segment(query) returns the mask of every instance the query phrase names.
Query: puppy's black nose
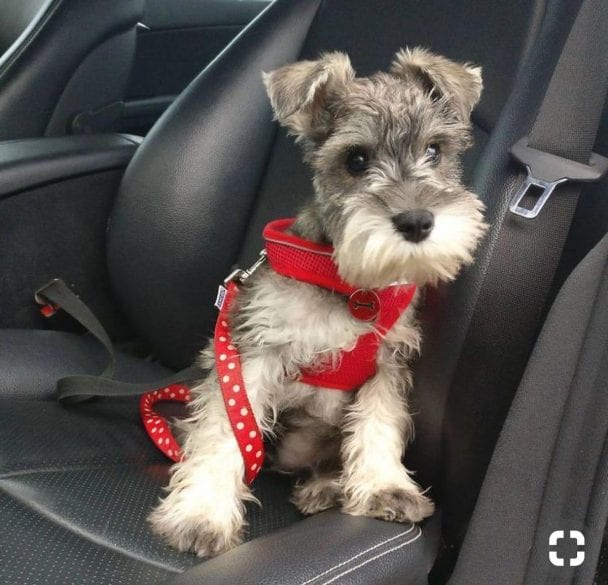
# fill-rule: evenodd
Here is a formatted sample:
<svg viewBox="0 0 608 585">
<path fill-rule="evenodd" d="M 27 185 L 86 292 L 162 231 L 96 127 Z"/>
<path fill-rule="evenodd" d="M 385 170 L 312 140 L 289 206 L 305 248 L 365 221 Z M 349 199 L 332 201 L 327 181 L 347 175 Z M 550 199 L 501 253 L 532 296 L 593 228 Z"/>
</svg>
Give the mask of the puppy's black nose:
<svg viewBox="0 0 608 585">
<path fill-rule="evenodd" d="M 434 216 L 429 210 L 417 209 L 395 215 L 392 220 L 398 231 L 402 233 L 404 238 L 408 241 L 417 243 L 427 238 L 434 226 Z"/>
</svg>

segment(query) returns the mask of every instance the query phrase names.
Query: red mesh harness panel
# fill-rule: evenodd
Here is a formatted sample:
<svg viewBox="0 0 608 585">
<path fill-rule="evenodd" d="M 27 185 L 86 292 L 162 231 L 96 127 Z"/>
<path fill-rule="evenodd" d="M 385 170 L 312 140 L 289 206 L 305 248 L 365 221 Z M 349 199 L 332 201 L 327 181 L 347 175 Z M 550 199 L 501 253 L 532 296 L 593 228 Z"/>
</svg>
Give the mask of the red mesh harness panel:
<svg viewBox="0 0 608 585">
<path fill-rule="evenodd" d="M 327 362 L 325 366 L 317 367 L 313 370 L 302 370 L 300 381 L 315 386 L 346 391 L 352 391 L 358 388 L 376 373 L 376 357 L 381 340 L 412 302 L 417 286 L 410 284 L 401 284 L 371 291 L 359 289 L 345 282 L 339 276 L 337 267 L 333 259 L 333 247 L 311 242 L 285 232 L 293 225 L 293 219 L 281 219 L 269 223 L 265 228 L 263 234 L 266 244 L 266 251 L 269 264 L 279 274 L 300 281 L 319 286 L 348 297 L 349 308 L 354 317 L 366 321 L 374 321 L 374 330 L 359 337 L 354 348 L 349 351 L 342 351 L 335 363 Z M 361 314 L 357 313 L 357 304 L 366 310 Z"/>
</svg>

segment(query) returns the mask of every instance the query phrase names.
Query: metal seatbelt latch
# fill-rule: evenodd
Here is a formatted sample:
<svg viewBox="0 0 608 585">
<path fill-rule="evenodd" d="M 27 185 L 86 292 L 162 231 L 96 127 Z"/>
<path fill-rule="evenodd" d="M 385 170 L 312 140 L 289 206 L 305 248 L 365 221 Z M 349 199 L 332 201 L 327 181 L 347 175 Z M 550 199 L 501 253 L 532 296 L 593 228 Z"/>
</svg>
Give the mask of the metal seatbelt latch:
<svg viewBox="0 0 608 585">
<path fill-rule="evenodd" d="M 593 152 L 588 165 L 539 150 L 528 146 L 528 137 L 523 137 L 513 145 L 510 152 L 513 157 L 527 168 L 527 177 L 514 195 L 509 206 L 510 212 L 527 219 L 533 219 L 538 215 L 557 186 L 568 181 L 577 182 L 597 182 L 608 172 L 608 159 Z M 540 194 L 533 207 L 529 208 L 520 205 L 523 199 L 527 194 L 531 194 L 534 188 L 539 189 Z"/>
</svg>

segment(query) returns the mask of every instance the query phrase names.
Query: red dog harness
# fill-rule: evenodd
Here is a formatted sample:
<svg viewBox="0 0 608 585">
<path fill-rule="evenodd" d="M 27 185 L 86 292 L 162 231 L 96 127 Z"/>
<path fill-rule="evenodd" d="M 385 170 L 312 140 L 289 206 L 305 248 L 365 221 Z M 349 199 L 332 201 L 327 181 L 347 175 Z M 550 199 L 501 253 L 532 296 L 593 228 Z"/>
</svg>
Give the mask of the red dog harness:
<svg viewBox="0 0 608 585">
<path fill-rule="evenodd" d="M 377 290 L 366 290 L 351 286 L 340 278 L 333 257 L 333 247 L 312 242 L 287 233 L 294 219 L 283 219 L 271 222 L 265 228 L 263 234 L 266 244 L 260 260 L 248 271 L 237 270 L 226 280 L 227 288 L 221 287 L 216 304 L 220 310 L 215 330 L 214 343 L 216 366 L 220 385 L 228 416 L 245 464 L 245 480 L 250 484 L 260 471 L 264 455 L 263 440 L 245 390 L 238 351 L 232 341 L 229 324 L 229 311 L 234 298 L 238 293 L 238 284 L 250 275 L 265 259 L 278 274 L 303 282 L 322 287 L 347 298 L 348 309 L 355 319 L 373 323 L 373 330 L 360 336 L 352 350 L 342 352 L 337 362 L 301 371 L 299 381 L 318 387 L 346 391 L 355 390 L 375 374 L 377 352 L 382 339 L 410 304 L 416 291 L 415 284 L 398 284 Z M 171 434 L 167 421 L 155 413 L 152 407 L 159 400 L 187 400 L 190 391 L 184 386 L 174 385 L 167 388 L 143 394 L 140 405 L 142 417 L 148 434 L 166 455 L 176 461 L 181 459 L 182 451 Z"/>
<path fill-rule="evenodd" d="M 269 223 L 264 230 L 263 235 L 266 242 L 266 251 L 269 264 L 277 273 L 296 280 L 323 287 L 348 298 L 348 308 L 355 319 L 374 323 L 374 330 L 359 337 L 353 350 L 342 352 L 336 366 L 302 371 L 300 381 L 315 386 L 353 392 L 376 373 L 376 355 L 381 340 L 411 303 L 416 289 L 415 284 L 395 285 L 379 290 L 366 290 L 351 286 L 339 277 L 337 267 L 333 259 L 333 247 L 314 243 L 286 233 L 294 219 L 284 219 Z"/>
</svg>

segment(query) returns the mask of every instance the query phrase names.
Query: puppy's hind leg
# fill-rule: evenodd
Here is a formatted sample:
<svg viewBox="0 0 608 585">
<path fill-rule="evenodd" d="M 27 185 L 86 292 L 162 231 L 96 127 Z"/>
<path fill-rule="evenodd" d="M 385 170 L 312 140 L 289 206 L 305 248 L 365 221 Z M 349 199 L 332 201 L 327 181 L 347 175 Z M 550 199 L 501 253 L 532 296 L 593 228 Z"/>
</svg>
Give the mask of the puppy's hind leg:
<svg viewBox="0 0 608 585">
<path fill-rule="evenodd" d="M 293 492 L 291 500 L 301 513 L 308 515 L 315 514 L 330 508 L 341 505 L 342 497 L 341 472 L 336 472 L 330 473 L 314 472 L 312 476 L 306 480 L 296 485 Z"/>
<path fill-rule="evenodd" d="M 340 455 L 341 433 L 337 427 L 326 423 L 316 417 L 296 412 L 284 417 L 283 423 L 287 430 L 282 433 L 277 451 L 275 469 L 286 472 L 305 472 L 308 477 L 298 482 L 294 488 L 291 500 L 302 513 L 308 515 L 317 513 L 340 504 L 342 496 L 340 465 Z"/>
<path fill-rule="evenodd" d="M 245 521 L 243 501 L 255 500 L 244 480 L 244 463 L 226 413 L 224 403 L 216 376 L 214 371 L 210 376 L 194 393 L 198 395 L 192 404 L 194 411 L 193 416 L 183 423 L 185 432 L 184 459 L 173 467 L 167 495 L 151 513 L 149 519 L 154 531 L 180 551 L 191 551 L 200 556 L 214 555 L 240 544 Z"/>
</svg>

